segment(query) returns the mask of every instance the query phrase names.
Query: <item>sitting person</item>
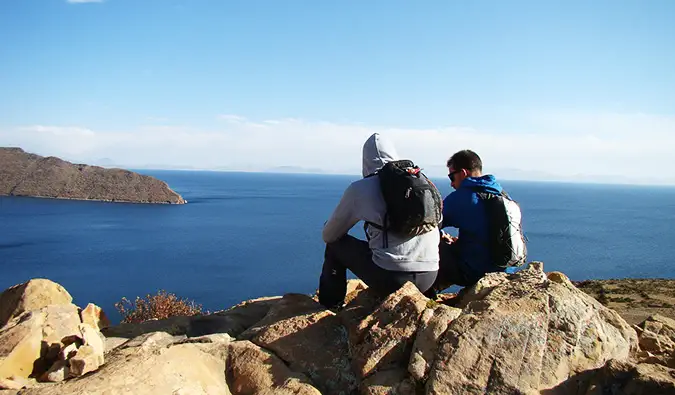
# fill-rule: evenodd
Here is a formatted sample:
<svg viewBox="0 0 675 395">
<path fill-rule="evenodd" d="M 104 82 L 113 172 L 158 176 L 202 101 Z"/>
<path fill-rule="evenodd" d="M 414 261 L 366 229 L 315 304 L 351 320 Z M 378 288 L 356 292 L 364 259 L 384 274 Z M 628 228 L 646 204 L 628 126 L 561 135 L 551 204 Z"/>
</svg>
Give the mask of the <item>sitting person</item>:
<svg viewBox="0 0 675 395">
<path fill-rule="evenodd" d="M 399 161 L 396 151 L 390 142 L 376 133 L 369 137 L 363 147 L 363 178 L 354 182 L 347 188 L 329 220 L 325 223 L 322 234 L 326 247 L 319 288 L 319 302 L 329 309 L 342 308 L 346 294 L 346 270 L 348 269 L 382 296 L 395 292 L 407 281 L 414 283 L 421 292 L 427 291 L 435 281 L 438 269 L 440 233 L 438 227 L 441 215 L 441 197 L 436 189 L 411 161 Z M 398 174 L 411 174 L 408 181 L 415 183 L 416 187 L 411 195 L 422 196 L 421 203 L 414 207 L 419 210 L 424 205 L 422 218 L 432 218 L 414 230 L 409 229 L 404 233 L 396 232 L 396 212 L 386 210 L 391 197 L 383 195 L 382 179 L 388 180 L 393 167 L 397 167 Z M 364 221 L 367 241 L 357 239 L 347 233 L 358 221 Z M 410 194 L 411 189 L 407 189 L 406 199 Z"/>
<path fill-rule="evenodd" d="M 524 263 L 526 254 L 525 241 L 520 224 L 521 219 L 519 206 L 508 197 L 493 175 L 482 175 L 482 161 L 476 153 L 470 150 L 464 150 L 456 153 L 447 161 L 448 173 L 452 186 L 455 190 L 444 199 L 442 229 L 448 227 L 458 228 L 458 237 L 453 237 L 445 233 L 441 233 L 441 242 L 439 246 L 440 267 L 436 282 L 426 295 L 432 298 L 439 292 L 453 285 L 470 286 L 474 284 L 487 273 L 505 271 L 514 266 L 518 266 Z M 495 215 L 494 206 L 497 211 Z"/>
</svg>

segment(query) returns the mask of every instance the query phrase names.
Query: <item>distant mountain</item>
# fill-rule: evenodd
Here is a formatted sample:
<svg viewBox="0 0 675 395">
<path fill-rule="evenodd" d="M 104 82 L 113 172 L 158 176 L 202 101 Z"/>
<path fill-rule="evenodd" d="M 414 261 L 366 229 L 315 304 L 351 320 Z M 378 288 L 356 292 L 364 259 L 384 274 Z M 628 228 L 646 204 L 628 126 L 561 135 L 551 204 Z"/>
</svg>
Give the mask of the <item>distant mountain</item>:
<svg viewBox="0 0 675 395">
<path fill-rule="evenodd" d="M 325 174 L 326 172 L 319 168 L 308 168 L 296 166 L 279 166 L 266 169 L 265 172 L 276 173 L 308 173 Z"/>
<path fill-rule="evenodd" d="M 74 164 L 55 157 L 44 157 L 26 152 L 19 148 L 0 148 L 0 195 L 44 197 L 68 199 L 144 203 L 157 203 L 182 204 L 187 203 L 181 196 L 169 188 L 165 182 L 152 177 L 120 169 L 105 169 L 101 167 L 82 164 Z"/>
</svg>

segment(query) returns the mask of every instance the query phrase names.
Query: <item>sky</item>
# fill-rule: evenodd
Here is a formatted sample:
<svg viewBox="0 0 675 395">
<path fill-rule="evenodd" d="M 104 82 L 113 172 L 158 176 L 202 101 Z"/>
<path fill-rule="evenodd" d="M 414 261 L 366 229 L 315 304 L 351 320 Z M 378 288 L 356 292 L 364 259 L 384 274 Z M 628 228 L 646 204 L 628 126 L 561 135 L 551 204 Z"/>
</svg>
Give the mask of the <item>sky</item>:
<svg viewBox="0 0 675 395">
<path fill-rule="evenodd" d="M 667 0 L 511 1 L 284 0 L 0 0 L 0 146 L 19 146 L 30 152 L 86 163 L 116 164 L 130 167 L 185 168 L 262 171 L 285 165 L 334 173 L 360 174 L 362 144 L 371 133 L 381 133 L 394 141 L 401 156 L 412 159 L 434 176 L 446 174 L 445 162 L 454 151 L 471 148 L 482 157 L 485 171 L 503 178 L 662 184 L 675 184 L 675 2 Z"/>
</svg>

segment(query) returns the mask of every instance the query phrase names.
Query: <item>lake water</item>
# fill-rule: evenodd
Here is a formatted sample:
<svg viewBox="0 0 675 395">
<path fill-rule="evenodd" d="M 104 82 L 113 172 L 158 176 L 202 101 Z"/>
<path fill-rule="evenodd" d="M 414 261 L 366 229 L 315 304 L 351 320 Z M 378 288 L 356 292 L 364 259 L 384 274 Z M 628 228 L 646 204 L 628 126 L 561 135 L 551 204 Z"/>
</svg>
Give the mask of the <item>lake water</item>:
<svg viewBox="0 0 675 395">
<path fill-rule="evenodd" d="M 132 204 L 7 197 L 0 197 L 0 290 L 35 277 L 48 278 L 61 284 L 73 295 L 75 303 L 83 307 L 88 301 L 98 304 L 115 320 L 119 319 L 112 305 L 123 297 L 132 298 L 163 289 L 194 300 L 211 311 L 223 309 L 246 299 L 292 292 L 311 293 L 316 289 L 323 256 L 322 227 L 347 186 L 356 176 L 345 176 L 173 171 L 141 171 L 164 180 L 190 202 L 186 205 L 176 206 Z M 675 278 L 671 249 L 675 243 L 675 188 L 503 181 L 504 186 L 522 206 L 530 260 L 544 261 L 546 271 L 560 270 L 575 280 L 596 278 L 651 277 Z M 435 180 L 444 196 L 451 191 L 447 179 Z M 353 233 L 362 234 L 358 224 Z"/>
</svg>

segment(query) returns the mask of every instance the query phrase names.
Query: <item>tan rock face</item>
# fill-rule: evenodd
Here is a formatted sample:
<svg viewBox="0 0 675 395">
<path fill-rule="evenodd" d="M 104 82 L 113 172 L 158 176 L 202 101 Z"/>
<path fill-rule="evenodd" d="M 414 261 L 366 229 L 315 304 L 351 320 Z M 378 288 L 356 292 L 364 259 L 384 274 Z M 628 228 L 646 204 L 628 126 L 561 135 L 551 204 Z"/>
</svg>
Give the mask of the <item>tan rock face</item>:
<svg viewBox="0 0 675 395">
<path fill-rule="evenodd" d="M 0 330 L 0 379 L 5 379 L 11 377 L 28 377 L 32 372 L 35 361 L 39 359 L 41 355 L 42 335 L 42 329 L 45 319 L 44 314 L 31 312 L 27 312 L 14 319 Z"/>
<path fill-rule="evenodd" d="M 258 331 L 251 341 L 259 346 L 272 351 L 289 365 L 292 370 L 303 373 L 310 378 L 316 387 L 324 394 L 349 394 L 358 387 L 357 379 L 350 366 L 347 330 L 342 326 L 339 318 L 329 311 L 324 310 L 316 312 L 294 316 L 284 319 L 265 327 Z"/>
<path fill-rule="evenodd" d="M 25 283 L 16 285 L 7 289 L 0 294 L 0 328 L 13 318 L 27 311 L 38 310 L 49 305 L 58 304 L 70 304 L 72 301 L 72 297 L 61 285 L 46 279 L 33 279 Z"/>
<path fill-rule="evenodd" d="M 9 377 L 13 374 L 19 377 L 27 377 L 32 374 L 39 376 L 48 370 L 52 363 L 56 361 L 61 350 L 64 345 L 63 340 L 78 335 L 80 322 L 76 306 L 71 304 L 52 305 L 36 310 L 24 313 L 5 326 L 0 333 L 0 377 L 5 378 Z"/>
<path fill-rule="evenodd" d="M 204 316 L 191 319 L 187 334 L 190 336 L 199 336 L 217 333 L 226 333 L 234 337 L 238 337 L 241 333 L 261 320 L 266 316 L 272 306 L 281 301 L 281 296 L 254 299 L 243 302 L 224 311 Z"/>
<path fill-rule="evenodd" d="M 161 335 L 147 334 L 135 341 L 128 342 L 125 346 L 117 348 L 108 354 L 106 363 L 95 373 L 61 383 L 34 389 L 24 390 L 22 395 L 101 394 L 120 394 L 125 393 L 141 395 L 160 394 L 180 394 L 229 395 L 230 392 L 225 382 L 225 361 L 204 350 L 210 344 L 174 344 L 175 337 L 165 334 Z M 212 349 L 227 349 L 227 344 L 219 343 L 210 343 Z M 79 349 L 86 348 L 91 346 L 84 346 Z"/>
<path fill-rule="evenodd" d="M 416 384 L 409 376 L 405 369 L 398 368 L 386 370 L 376 372 L 363 381 L 360 386 L 360 393 L 366 395 L 416 395 Z"/>
<path fill-rule="evenodd" d="M 432 308 L 427 308 L 422 315 L 420 323 L 420 327 L 416 335 L 408 367 L 409 372 L 415 380 L 421 381 L 425 380 L 437 353 L 439 345 L 439 340 L 444 333 L 451 322 L 461 314 L 461 310 L 459 309 L 440 304 Z"/>
<path fill-rule="evenodd" d="M 362 320 L 356 329 L 354 338 L 355 343 L 351 345 L 354 369 L 361 378 L 365 378 L 376 370 L 382 370 L 397 366 L 403 361 L 408 361 L 412 344 L 421 314 L 425 309 L 429 299 L 423 296 L 413 284 L 408 282 L 396 292 L 388 296 L 375 311 Z"/>
<path fill-rule="evenodd" d="M 283 361 L 270 352 L 262 349 L 249 341 L 237 341 L 229 344 L 227 370 L 227 381 L 233 394 L 277 394 L 322 395 L 304 375 L 292 371 L 285 365 Z"/>
<path fill-rule="evenodd" d="M 324 310 L 323 306 L 308 296 L 301 294 L 286 294 L 279 301 L 271 305 L 266 314 L 262 319 L 237 336 L 238 340 L 248 340 L 254 337 L 260 331 L 267 326 L 278 322 L 284 319 L 300 315 L 307 314 L 319 311 Z"/>
<path fill-rule="evenodd" d="M 513 393 L 532 392 L 553 388 L 578 372 L 601 367 L 610 359 L 626 360 L 637 347 L 636 334 L 618 314 L 606 308 L 570 284 L 550 282 L 539 267 L 535 266 L 510 276 L 506 282 L 496 286 L 484 298 L 470 301 L 459 317 L 452 321 L 443 337 L 427 382 L 427 392 L 431 394 Z"/>
<path fill-rule="evenodd" d="M 100 330 L 103 328 L 109 327 L 111 325 L 110 321 L 107 316 L 101 308 L 90 302 L 80 313 L 81 321 L 89 325 L 96 330 Z"/>
<path fill-rule="evenodd" d="M 658 365 L 644 364 L 636 364 L 611 360 L 591 378 L 591 381 L 586 390 L 585 395 L 599 395 L 610 394 L 633 395 L 666 395 L 675 394 L 675 370 Z"/>
</svg>

